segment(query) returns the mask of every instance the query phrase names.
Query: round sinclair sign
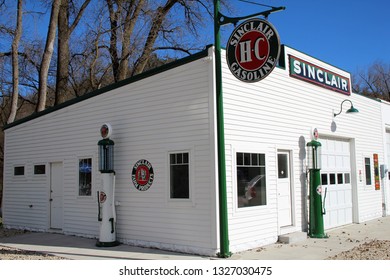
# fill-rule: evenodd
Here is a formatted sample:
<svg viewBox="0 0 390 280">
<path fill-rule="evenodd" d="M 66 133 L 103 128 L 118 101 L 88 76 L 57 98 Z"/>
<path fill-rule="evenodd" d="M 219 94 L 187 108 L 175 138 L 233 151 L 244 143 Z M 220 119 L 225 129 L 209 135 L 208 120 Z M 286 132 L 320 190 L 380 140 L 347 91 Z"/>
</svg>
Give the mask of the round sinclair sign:
<svg viewBox="0 0 390 280">
<path fill-rule="evenodd" d="M 241 23 L 232 33 L 227 43 L 227 63 L 230 70 L 235 77 L 242 81 L 250 83 L 260 81 L 272 72 L 278 61 L 280 50 L 280 43 L 279 36 L 276 30 L 268 21 L 260 19 L 254 18 Z"/>
<path fill-rule="evenodd" d="M 135 187 L 140 191 L 145 191 L 149 189 L 153 182 L 154 178 L 154 173 L 153 168 L 150 162 L 144 159 L 137 161 L 133 168 L 132 173 L 132 180 Z"/>
</svg>

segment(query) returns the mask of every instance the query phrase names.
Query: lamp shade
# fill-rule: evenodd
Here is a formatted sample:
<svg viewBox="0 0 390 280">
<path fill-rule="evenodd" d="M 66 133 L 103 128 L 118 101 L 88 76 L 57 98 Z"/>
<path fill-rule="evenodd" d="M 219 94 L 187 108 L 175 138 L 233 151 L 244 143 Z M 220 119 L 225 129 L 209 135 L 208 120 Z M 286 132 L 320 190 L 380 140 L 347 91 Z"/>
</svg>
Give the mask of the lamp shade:
<svg viewBox="0 0 390 280">
<path fill-rule="evenodd" d="M 346 113 L 357 113 L 360 111 L 357 109 L 352 105 L 351 104 L 351 108 L 346 111 Z"/>
</svg>

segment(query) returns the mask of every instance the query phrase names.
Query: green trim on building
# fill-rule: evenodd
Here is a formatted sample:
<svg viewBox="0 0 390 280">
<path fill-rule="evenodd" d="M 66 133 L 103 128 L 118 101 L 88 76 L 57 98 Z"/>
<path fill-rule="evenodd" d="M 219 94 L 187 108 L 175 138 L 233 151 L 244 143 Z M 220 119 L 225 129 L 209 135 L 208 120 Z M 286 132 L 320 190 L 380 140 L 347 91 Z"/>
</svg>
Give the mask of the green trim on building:
<svg viewBox="0 0 390 280">
<path fill-rule="evenodd" d="M 53 107 L 48 108 L 40 112 L 33 114 L 29 116 L 15 121 L 10 124 L 6 124 L 2 129 L 5 130 L 27 122 L 40 117 L 62 109 L 91 98 L 105 93 L 124 86 L 147 78 L 155 75 L 175 68 L 208 56 L 208 50 L 211 45 L 207 45 L 205 49 L 199 52 L 189 56 L 180 59 L 175 61 L 150 70 L 142 73 L 138 75 L 131 77 L 97 90 L 91 92 L 76 98 L 70 100 Z"/>
</svg>

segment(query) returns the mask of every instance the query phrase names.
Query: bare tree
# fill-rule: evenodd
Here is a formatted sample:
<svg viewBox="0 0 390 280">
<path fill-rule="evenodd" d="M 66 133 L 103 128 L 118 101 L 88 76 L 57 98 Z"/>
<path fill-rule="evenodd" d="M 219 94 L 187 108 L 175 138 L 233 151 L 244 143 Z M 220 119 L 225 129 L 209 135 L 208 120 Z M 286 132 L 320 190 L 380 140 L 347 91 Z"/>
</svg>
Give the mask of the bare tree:
<svg viewBox="0 0 390 280">
<path fill-rule="evenodd" d="M 152 52 L 153 48 L 161 27 L 166 16 L 173 6 L 181 0 L 167 0 L 164 6 L 158 7 L 153 17 L 154 18 L 152 24 L 150 28 L 149 33 L 144 46 L 143 51 L 135 66 L 133 70 L 133 75 L 139 74 L 143 71 Z"/>
<path fill-rule="evenodd" d="M 388 101 L 390 101 L 390 64 L 386 64 L 382 62 L 376 62 L 371 65 L 366 71 L 362 71 L 355 75 L 353 89 L 357 92 L 371 97 L 378 98 Z"/>
<path fill-rule="evenodd" d="M 12 70 L 13 82 L 12 99 L 10 113 L 8 118 L 7 123 L 12 123 L 15 119 L 18 105 L 19 89 L 19 57 L 18 53 L 19 45 L 22 33 L 22 12 L 23 14 L 22 8 L 23 2 L 22 0 L 18 0 L 17 7 L 17 16 L 16 27 L 14 37 L 12 44 Z"/>
<path fill-rule="evenodd" d="M 47 84 L 49 68 L 54 48 L 54 45 L 57 28 L 58 22 L 58 17 L 61 1 L 62 0 L 53 0 L 52 4 L 50 20 L 48 30 L 45 48 L 40 67 L 39 74 L 38 102 L 36 110 L 38 112 L 44 110 L 46 106 L 47 92 Z"/>
<path fill-rule="evenodd" d="M 62 0 L 61 3 L 58 18 L 58 34 L 57 67 L 55 98 L 54 104 L 56 105 L 62 103 L 66 100 L 66 92 L 68 91 L 69 73 L 68 69 L 70 62 L 70 37 L 73 31 L 74 31 L 91 0 L 85 0 L 78 11 L 74 12 L 76 16 L 72 23 L 69 22 L 70 10 L 70 5 L 74 2 L 71 0 Z"/>
<path fill-rule="evenodd" d="M 110 26 L 110 45 L 109 50 L 111 58 L 114 78 L 115 82 L 126 78 L 128 70 L 128 60 L 132 53 L 131 38 L 136 23 L 137 23 L 141 11 L 145 5 L 145 0 L 132 0 L 128 1 L 120 0 L 106 0 L 107 6 L 109 12 Z M 119 44 L 121 44 L 121 50 L 117 49 Z"/>
</svg>

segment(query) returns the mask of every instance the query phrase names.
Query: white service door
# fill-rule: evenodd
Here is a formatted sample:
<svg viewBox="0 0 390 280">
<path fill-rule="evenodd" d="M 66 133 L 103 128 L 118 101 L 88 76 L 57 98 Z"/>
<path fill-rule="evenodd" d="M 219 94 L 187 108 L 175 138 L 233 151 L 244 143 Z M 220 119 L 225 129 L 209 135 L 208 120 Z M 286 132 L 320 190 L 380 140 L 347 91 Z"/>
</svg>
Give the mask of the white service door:
<svg viewBox="0 0 390 280">
<path fill-rule="evenodd" d="M 63 225 L 63 166 L 62 162 L 57 162 L 55 163 L 51 163 L 50 168 L 51 172 L 50 193 L 50 227 L 54 229 L 62 229 Z"/>
<path fill-rule="evenodd" d="M 278 152 L 278 156 L 277 160 L 278 170 L 277 187 L 278 195 L 278 219 L 279 227 L 289 226 L 292 225 L 292 202 L 291 191 L 290 168 L 290 159 L 289 152 Z"/>
<path fill-rule="evenodd" d="M 350 142 L 346 140 L 322 139 L 320 141 L 322 145 L 322 166 L 321 170 L 322 192 L 323 198 L 325 198 L 325 204 L 324 227 L 326 229 L 332 228 L 352 223 L 352 198 L 351 173 Z"/>
</svg>

